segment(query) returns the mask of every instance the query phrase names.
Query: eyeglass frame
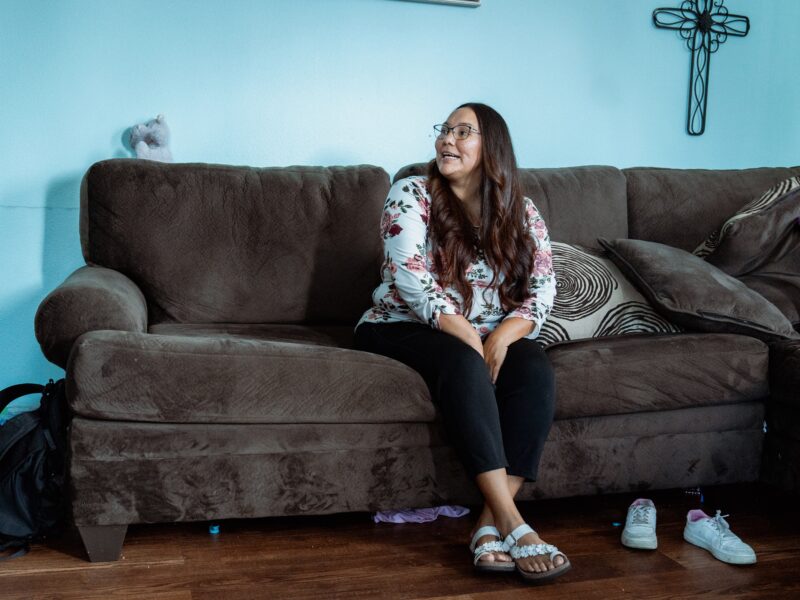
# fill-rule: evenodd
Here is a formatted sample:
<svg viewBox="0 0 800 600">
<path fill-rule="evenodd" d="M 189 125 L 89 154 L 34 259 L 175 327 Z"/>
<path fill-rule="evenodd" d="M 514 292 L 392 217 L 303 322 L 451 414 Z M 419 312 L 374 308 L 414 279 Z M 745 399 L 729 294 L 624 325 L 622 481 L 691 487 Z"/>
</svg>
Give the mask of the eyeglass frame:
<svg viewBox="0 0 800 600">
<path fill-rule="evenodd" d="M 444 139 L 452 132 L 455 140 L 459 140 L 462 141 L 467 139 L 474 133 L 481 136 L 481 132 L 468 124 L 462 123 L 451 127 L 445 123 L 433 125 L 434 130 L 437 134 L 437 139 Z M 462 137 L 458 136 L 455 131 L 458 128 L 466 128 L 468 132 L 466 136 Z"/>
</svg>

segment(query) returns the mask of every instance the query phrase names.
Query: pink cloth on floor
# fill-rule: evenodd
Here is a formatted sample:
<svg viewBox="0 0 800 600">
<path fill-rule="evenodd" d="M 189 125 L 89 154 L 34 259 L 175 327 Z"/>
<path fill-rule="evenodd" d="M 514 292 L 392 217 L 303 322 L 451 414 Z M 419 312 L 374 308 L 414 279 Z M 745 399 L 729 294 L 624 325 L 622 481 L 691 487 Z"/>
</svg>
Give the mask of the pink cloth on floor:
<svg viewBox="0 0 800 600">
<path fill-rule="evenodd" d="M 394 523 L 422 523 L 434 521 L 439 515 L 444 516 L 458 518 L 470 513 L 469 509 L 461 506 L 452 506 L 446 505 L 437 507 L 414 509 L 394 510 L 382 511 L 376 512 L 373 518 L 375 523 L 381 522 Z"/>
</svg>

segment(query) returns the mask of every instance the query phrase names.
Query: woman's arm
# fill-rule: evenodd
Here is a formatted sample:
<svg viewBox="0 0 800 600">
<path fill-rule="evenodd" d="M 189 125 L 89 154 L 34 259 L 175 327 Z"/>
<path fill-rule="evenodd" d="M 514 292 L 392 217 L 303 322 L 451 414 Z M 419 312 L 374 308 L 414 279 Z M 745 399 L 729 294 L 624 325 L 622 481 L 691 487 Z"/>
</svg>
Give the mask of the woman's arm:
<svg viewBox="0 0 800 600">
<path fill-rule="evenodd" d="M 517 317 L 511 317 L 502 321 L 495 330 L 491 332 L 483 343 L 483 354 L 492 382 L 496 382 L 501 367 L 506 357 L 508 346 L 531 333 L 534 323 L 529 320 Z"/>
<path fill-rule="evenodd" d="M 498 328 L 498 331 L 509 320 L 522 319 L 532 322 L 532 329 L 510 342 L 523 337 L 534 339 L 538 336 L 544 322 L 552 309 L 556 293 L 556 279 L 552 263 L 552 250 L 548 231 L 544 221 L 534 204 L 526 197 L 526 217 L 529 231 L 537 245 L 537 249 L 529 280 L 529 288 L 531 295 L 522 305 L 508 314 Z M 523 330 L 513 329 L 515 333 Z M 510 334 L 512 329 L 506 329 Z"/>
<path fill-rule="evenodd" d="M 427 268 L 425 254 L 429 205 L 428 196 L 416 181 L 404 179 L 395 183 L 390 190 L 384 208 L 381 229 L 384 250 L 385 266 L 391 269 L 395 288 L 400 298 L 420 320 L 435 329 L 441 329 L 440 314 L 457 315 L 459 311 L 454 303 L 446 294 Z"/>
<path fill-rule="evenodd" d="M 446 333 L 452 335 L 473 348 L 484 358 L 484 347 L 479 334 L 466 318 L 459 314 L 455 315 L 445 314 L 439 316 L 440 329 Z"/>
</svg>

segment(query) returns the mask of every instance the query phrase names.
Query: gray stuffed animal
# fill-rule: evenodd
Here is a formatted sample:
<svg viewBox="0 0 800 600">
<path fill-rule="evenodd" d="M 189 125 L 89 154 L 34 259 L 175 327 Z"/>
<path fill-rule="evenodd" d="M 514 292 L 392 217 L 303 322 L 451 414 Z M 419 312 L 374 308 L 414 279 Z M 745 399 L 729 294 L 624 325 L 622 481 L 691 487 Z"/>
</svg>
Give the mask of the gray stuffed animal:
<svg viewBox="0 0 800 600">
<path fill-rule="evenodd" d="M 172 156 L 168 146 L 169 140 L 169 129 L 167 125 L 163 114 L 159 114 L 155 119 L 150 120 L 145 123 L 136 125 L 132 127 L 130 137 L 130 143 L 135 152 L 137 158 L 146 159 L 163 162 L 172 162 Z"/>
</svg>

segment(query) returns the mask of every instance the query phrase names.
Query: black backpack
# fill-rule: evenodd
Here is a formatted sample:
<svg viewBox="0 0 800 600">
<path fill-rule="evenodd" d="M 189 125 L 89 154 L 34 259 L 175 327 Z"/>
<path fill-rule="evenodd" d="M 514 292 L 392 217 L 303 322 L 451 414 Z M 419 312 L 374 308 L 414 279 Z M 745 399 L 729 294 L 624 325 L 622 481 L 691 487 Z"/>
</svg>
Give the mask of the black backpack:
<svg viewBox="0 0 800 600">
<path fill-rule="evenodd" d="M 42 392 L 40 408 L 18 414 L 0 426 L 0 550 L 19 549 L 0 560 L 27 554 L 30 543 L 62 532 L 65 518 L 67 431 L 69 416 L 64 393 L 64 379 L 55 382 L 51 379 L 45 386 L 34 384 L 18 384 L 0 391 L 0 411 L 17 398 L 29 394 Z"/>
</svg>

